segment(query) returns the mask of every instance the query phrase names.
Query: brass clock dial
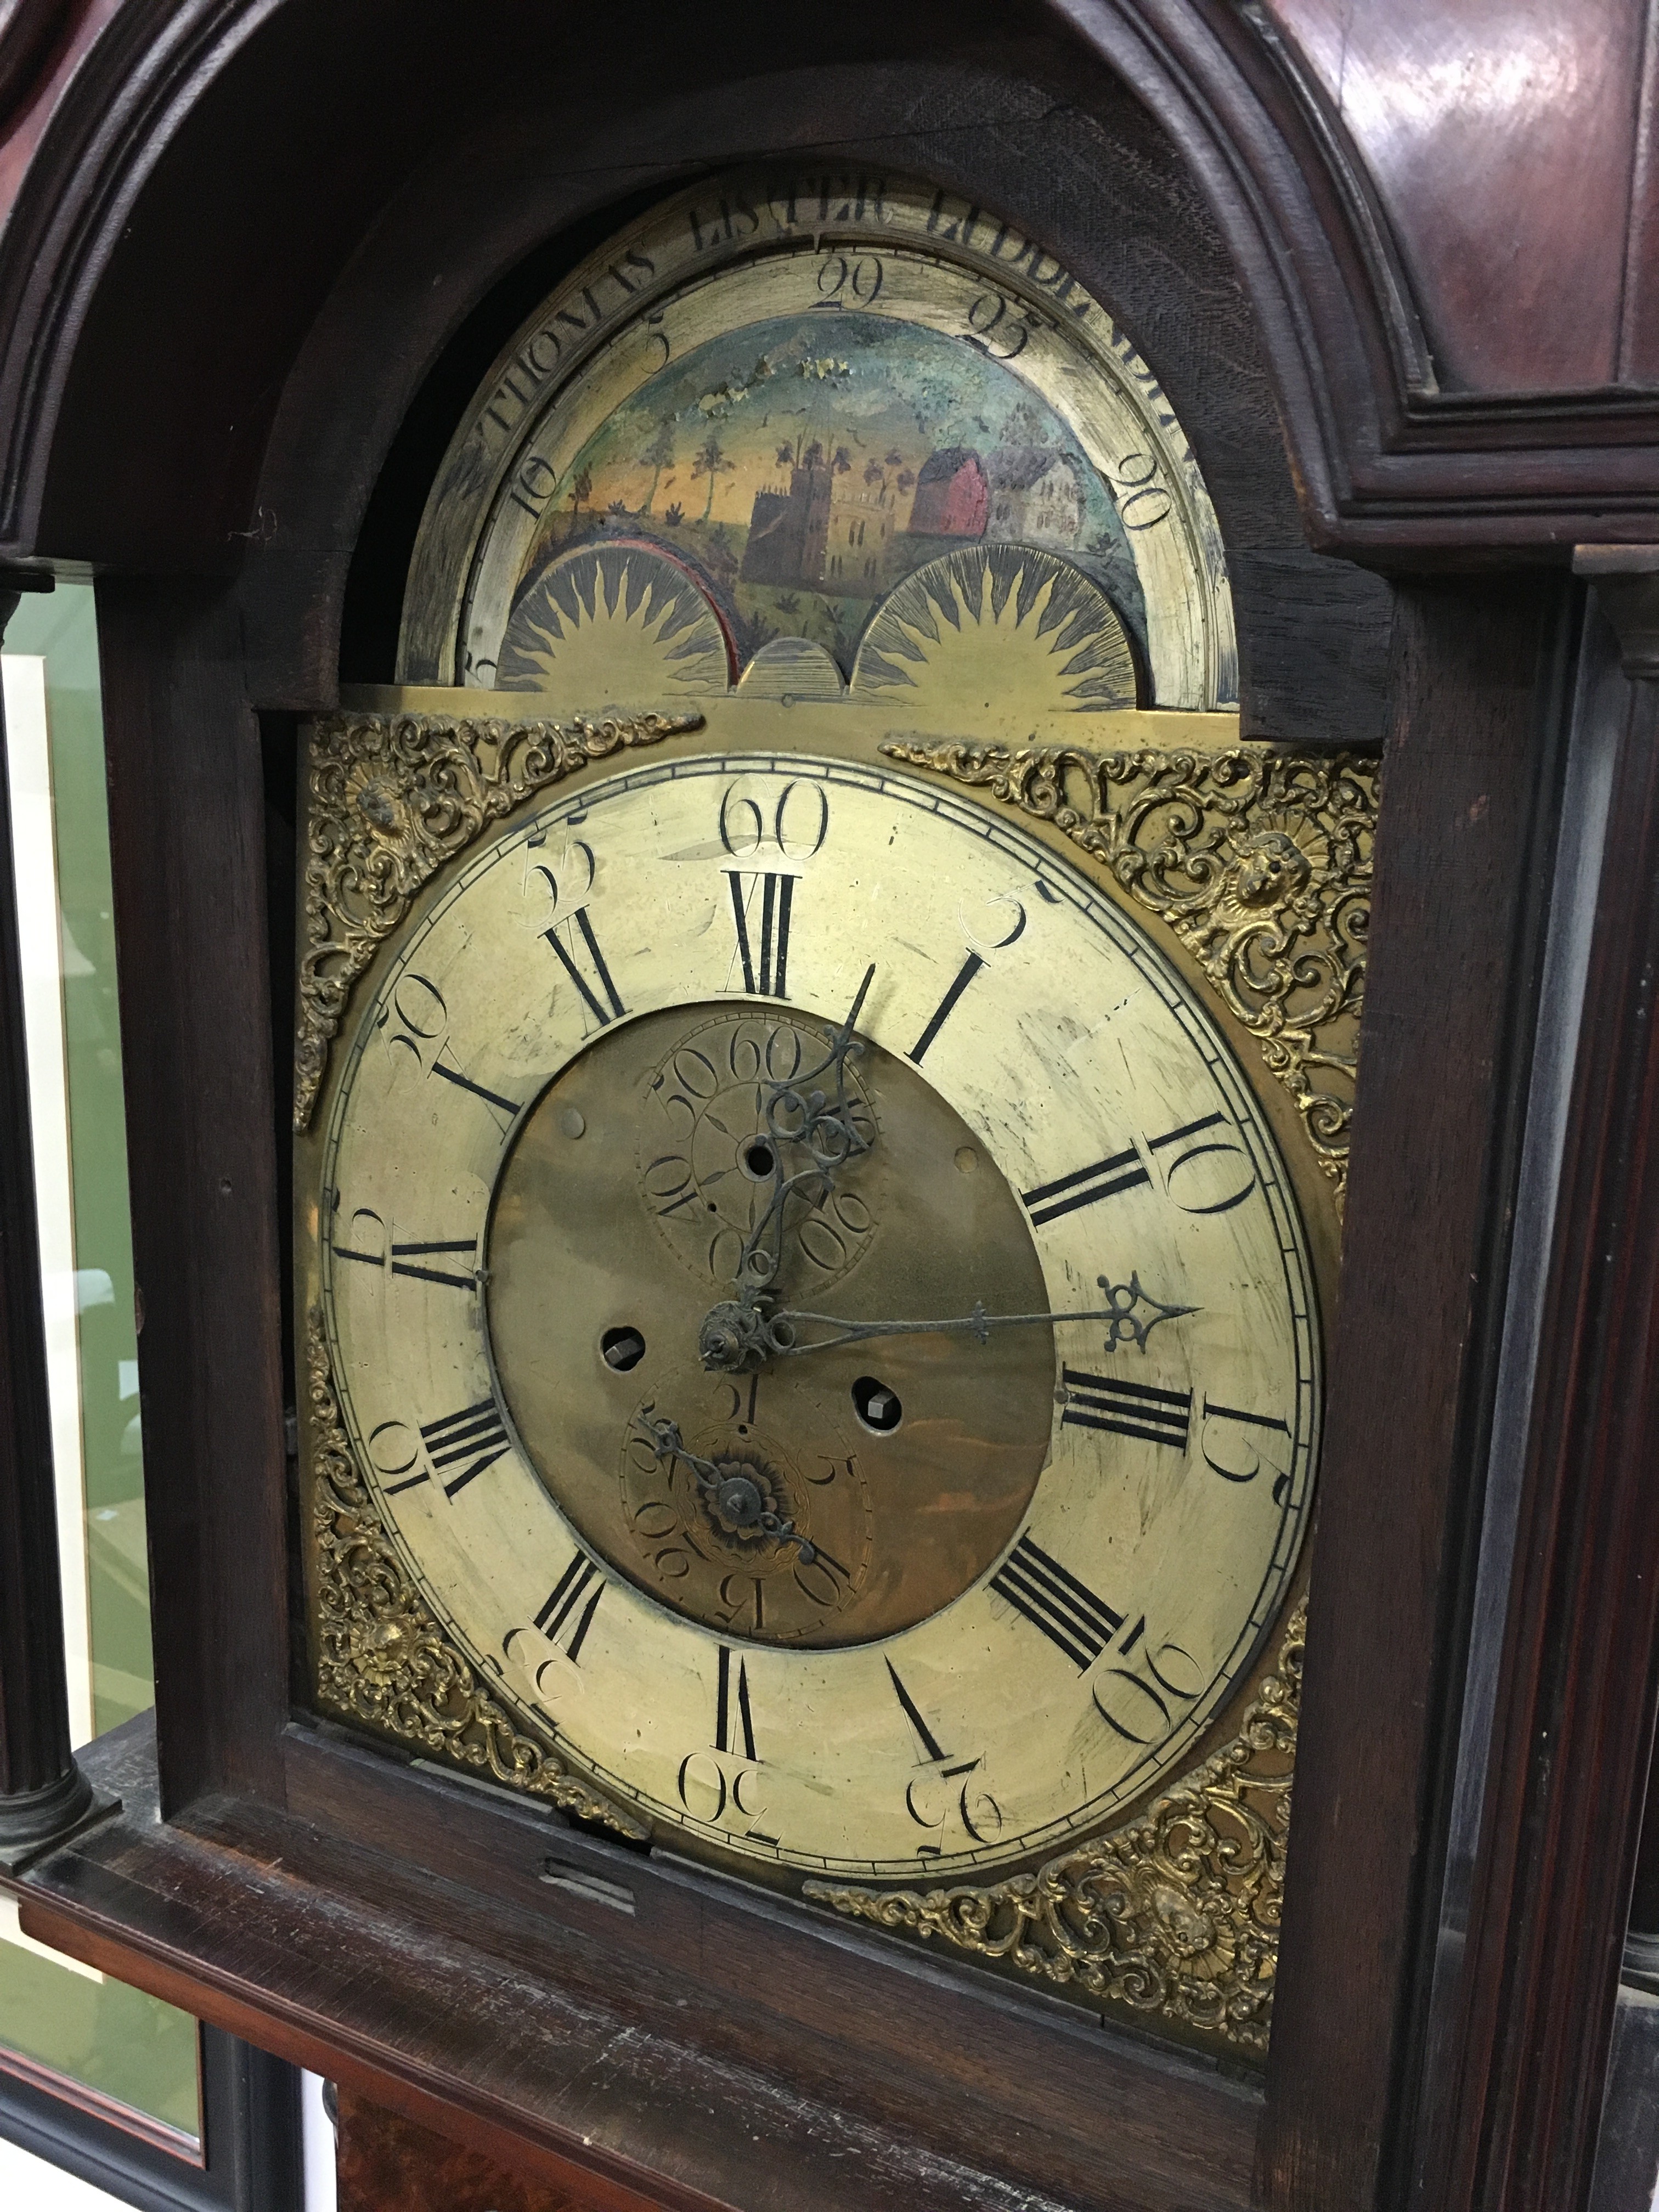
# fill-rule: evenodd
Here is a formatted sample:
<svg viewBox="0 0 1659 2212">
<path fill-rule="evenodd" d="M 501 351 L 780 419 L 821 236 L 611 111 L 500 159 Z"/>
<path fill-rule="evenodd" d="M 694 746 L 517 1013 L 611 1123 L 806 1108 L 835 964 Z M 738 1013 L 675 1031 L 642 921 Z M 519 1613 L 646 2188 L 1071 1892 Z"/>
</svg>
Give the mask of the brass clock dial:
<svg viewBox="0 0 1659 2212">
<path fill-rule="evenodd" d="M 1115 902 L 1010 819 L 910 775 L 811 749 L 702 752 L 690 744 L 531 805 L 442 876 L 387 951 L 333 1074 L 322 1134 L 318 1285 L 342 1416 L 400 1554 L 428 1606 L 522 1723 L 653 1822 L 753 1864 L 890 1881 L 1013 1863 L 1099 1826 L 1180 1766 L 1243 1678 L 1285 1595 L 1309 1512 L 1320 1414 L 1320 1339 L 1309 1246 L 1274 1133 L 1197 989 Z"/>
</svg>

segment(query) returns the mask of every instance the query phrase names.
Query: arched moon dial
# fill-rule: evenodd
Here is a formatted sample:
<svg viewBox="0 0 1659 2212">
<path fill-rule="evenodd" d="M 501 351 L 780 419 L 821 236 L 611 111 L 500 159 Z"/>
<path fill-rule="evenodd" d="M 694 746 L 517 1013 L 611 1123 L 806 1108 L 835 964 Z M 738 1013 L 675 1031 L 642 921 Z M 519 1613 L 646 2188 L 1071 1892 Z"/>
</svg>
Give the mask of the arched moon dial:
<svg viewBox="0 0 1659 2212">
<path fill-rule="evenodd" d="M 620 1572 L 678 1612 L 763 1642 L 845 1645 L 891 1634 L 937 1611 L 990 1570 L 1018 1530 L 1050 1446 L 1054 1364 L 1052 1330 L 1037 1325 L 997 1333 L 969 1358 L 945 1335 L 897 1336 L 830 1349 L 731 1376 L 705 1372 L 696 1358 L 700 1325 L 713 1305 L 735 1294 L 743 1251 L 782 1176 L 794 1187 L 784 1203 L 778 1293 L 790 1305 L 858 1322 L 890 1316 L 1043 1312 L 1043 1275 L 1022 1208 L 981 1142 L 912 1064 L 860 1039 L 846 1083 L 851 1121 L 868 1147 L 821 1184 L 806 1145 L 767 1109 L 781 1088 L 823 1060 L 834 1028 L 779 1003 L 665 1009 L 587 1047 L 527 1115 L 500 1178 L 487 1250 L 489 1328 L 502 1392 L 540 1476 L 589 1542 Z M 673 1419 L 691 1456 L 729 1471 L 725 1510 L 717 1484 L 653 1453 L 640 1414 Z M 806 1543 L 770 1536 L 742 1510 L 761 1499 Z"/>
<path fill-rule="evenodd" d="M 1212 708 L 1237 701 L 1237 652 L 1223 540 L 1209 495 L 1170 403 L 1124 332 L 1052 255 L 981 210 L 896 176 L 844 200 L 815 179 L 770 173 L 700 184 L 642 216 L 567 278 L 519 331 L 473 400 L 436 480 L 412 560 L 398 664 L 401 681 L 558 691 L 585 704 L 720 692 L 770 643 L 797 646 L 859 690 L 908 698 L 906 718 L 951 731 L 963 698 L 1013 719 L 1130 707 Z M 941 561 L 959 572 L 933 585 L 945 610 L 937 626 L 923 595 L 908 594 L 926 643 L 945 632 L 945 652 L 911 697 L 903 634 L 881 655 L 859 649 L 872 613 Z M 950 602 L 960 587 L 978 635 L 962 653 Z M 998 672 L 988 690 L 976 678 L 994 633 Z M 985 560 L 988 605 L 962 562 Z M 1011 574 L 1024 576 L 1012 609 L 1003 600 Z"/>
</svg>

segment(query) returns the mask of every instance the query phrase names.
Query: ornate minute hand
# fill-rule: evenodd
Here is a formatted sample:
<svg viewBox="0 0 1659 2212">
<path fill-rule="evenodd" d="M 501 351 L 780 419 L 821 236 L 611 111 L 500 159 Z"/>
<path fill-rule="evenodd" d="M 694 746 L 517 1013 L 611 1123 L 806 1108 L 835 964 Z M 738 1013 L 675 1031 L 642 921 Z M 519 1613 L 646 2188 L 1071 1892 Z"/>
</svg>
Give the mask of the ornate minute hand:
<svg viewBox="0 0 1659 2212">
<path fill-rule="evenodd" d="M 1113 1323 L 1109 1345 L 1115 1349 L 1127 1337 L 1145 1352 L 1146 1336 L 1160 1322 L 1194 1312 L 1198 1309 L 1164 1304 L 1144 1293 L 1135 1274 L 1127 1285 L 1113 1285 L 1103 1275 L 1097 1280 L 1114 1303 L 1109 1308 L 1086 1312 L 1060 1311 L 1007 1316 L 988 1314 L 981 1301 L 969 1316 L 930 1321 L 886 1320 L 860 1322 L 837 1316 L 787 1310 L 748 1316 L 734 1303 L 715 1307 L 704 1322 L 699 1347 L 705 1369 L 733 1372 L 768 1358 L 799 1356 L 877 1337 L 953 1333 L 968 1334 L 982 1345 L 994 1328 L 1061 1322 L 1104 1321 Z M 817 1324 L 838 1333 L 803 1341 L 798 1332 L 800 1324 Z M 1138 1301 L 1158 1309 L 1152 1322 L 1140 1322 L 1133 1317 Z"/>
<path fill-rule="evenodd" d="M 740 1296 L 735 1304 L 745 1314 L 758 1315 L 781 1264 L 785 1213 L 789 1199 L 811 1186 L 815 1198 L 827 1197 L 835 1187 L 835 1176 L 848 1161 L 870 1151 L 874 1139 L 861 1133 L 854 1120 L 847 1091 L 847 1062 L 862 1048 L 853 1032 L 876 971 L 873 962 L 867 969 L 846 1020 L 830 1036 L 827 1056 L 815 1067 L 782 1080 L 769 1079 L 763 1115 L 775 1159 L 773 1188 L 769 1200 L 742 1247 L 737 1273 Z M 793 1174 L 787 1173 L 784 1148 L 790 1144 L 805 1147 L 811 1164 Z"/>
</svg>

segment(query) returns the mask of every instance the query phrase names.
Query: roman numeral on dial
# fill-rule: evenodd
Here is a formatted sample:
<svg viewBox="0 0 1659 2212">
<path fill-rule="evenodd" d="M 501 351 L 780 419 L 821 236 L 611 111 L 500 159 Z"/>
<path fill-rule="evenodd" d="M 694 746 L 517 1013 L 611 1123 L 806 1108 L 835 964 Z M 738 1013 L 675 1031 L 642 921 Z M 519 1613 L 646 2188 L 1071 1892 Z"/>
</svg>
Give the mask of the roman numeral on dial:
<svg viewBox="0 0 1659 2212">
<path fill-rule="evenodd" d="M 391 1247 L 391 1273 L 471 1291 L 477 1288 L 477 1275 L 471 1272 L 465 1273 L 416 1263 L 419 1260 L 441 1255 L 476 1253 L 476 1239 L 466 1239 L 428 1243 L 393 1243 Z"/>
<path fill-rule="evenodd" d="M 783 872 L 727 870 L 737 946 L 734 964 L 741 967 L 744 990 L 750 994 L 787 996 L 787 974 L 794 876 Z"/>
<path fill-rule="evenodd" d="M 567 1656 L 575 1663 L 606 1586 L 592 1560 L 578 1550 L 535 1618 L 535 1626 L 554 1644 L 561 1644 Z"/>
<path fill-rule="evenodd" d="M 590 1033 L 588 1024 L 602 1028 L 629 1012 L 618 993 L 599 944 L 586 908 L 580 908 L 569 917 L 542 933 L 575 988 L 583 1003 L 585 1033 Z"/>
<path fill-rule="evenodd" d="M 923 1749 L 927 1762 L 941 1763 L 951 1756 L 940 1747 L 927 1721 L 898 1674 L 891 1661 L 888 1659 L 886 1664 L 896 1695 Z"/>
<path fill-rule="evenodd" d="M 366 1237 L 359 1224 L 372 1224 L 375 1233 L 366 1240 L 379 1249 L 365 1249 L 363 1245 L 331 1242 L 330 1249 L 335 1258 L 388 1270 L 391 1273 L 471 1291 L 478 1287 L 476 1272 L 420 1264 L 439 1255 L 455 1254 L 476 1255 L 476 1238 L 387 1243 L 385 1221 L 371 1209 L 357 1209 L 351 1217 L 351 1233 L 357 1237 Z"/>
<path fill-rule="evenodd" d="M 453 1499 L 459 1491 L 507 1453 L 511 1444 L 492 1397 L 422 1426 L 421 1434 L 434 1468 L 441 1479 L 447 1468 L 460 1467 L 462 1471 L 442 1483 L 447 1496 Z"/>
<path fill-rule="evenodd" d="M 983 957 L 970 951 L 908 1055 L 915 1064 L 920 1065 L 965 991 L 985 964 Z"/>
<path fill-rule="evenodd" d="M 467 1091 L 505 1113 L 510 1121 L 515 1118 L 520 1109 L 518 1103 L 494 1092 L 457 1069 L 447 1066 L 440 1057 L 434 1060 L 428 1072 L 458 1088 Z"/>
<path fill-rule="evenodd" d="M 714 1749 L 757 1762 L 757 1758 L 745 1662 L 739 1657 L 733 1679 L 732 1654 L 729 1647 L 719 1646 L 715 1738 Z"/>
<path fill-rule="evenodd" d="M 1060 1425 L 1084 1426 L 1176 1448 L 1184 1454 L 1189 1447 L 1191 1394 L 1105 1376 L 1066 1366 L 1061 1371 L 1068 1398 Z"/>
<path fill-rule="evenodd" d="M 1085 1672 L 1123 1626 L 1124 1618 L 1028 1536 L 1023 1536 L 989 1585 Z"/>
<path fill-rule="evenodd" d="M 1150 1185 L 1151 1178 L 1133 1146 L 1020 1194 L 1036 1225 L 1136 1188 Z"/>
</svg>

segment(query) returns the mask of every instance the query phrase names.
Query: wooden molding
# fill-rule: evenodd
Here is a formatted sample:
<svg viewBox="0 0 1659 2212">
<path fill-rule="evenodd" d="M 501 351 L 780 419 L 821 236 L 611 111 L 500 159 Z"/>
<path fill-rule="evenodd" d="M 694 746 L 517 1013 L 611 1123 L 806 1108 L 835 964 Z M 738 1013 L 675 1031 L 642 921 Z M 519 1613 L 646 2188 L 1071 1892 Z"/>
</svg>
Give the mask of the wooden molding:
<svg viewBox="0 0 1659 2212">
<path fill-rule="evenodd" d="M 258 495 L 258 456 L 300 334 L 374 228 L 455 141 L 450 82 L 417 61 L 446 36 L 439 0 L 368 0 L 336 30 L 322 70 L 295 0 L 122 0 L 61 88 L 0 235 L 0 550 L 115 558 L 166 545 L 173 565 L 222 573 L 284 527 L 284 514 Z M 1387 564 L 1504 550 L 1557 558 L 1577 539 L 1659 540 L 1659 394 L 1648 386 L 1452 391 L 1436 382 L 1402 251 L 1363 157 L 1291 40 L 1261 7 L 1214 0 L 1034 0 L 969 15 L 934 0 L 884 9 L 869 1 L 835 23 L 727 13 L 722 51 L 764 50 L 781 84 L 793 70 L 821 80 L 819 142 L 855 159 L 834 86 L 974 55 L 1034 91 L 1102 63 L 1133 91 L 1175 143 L 1228 242 L 1271 366 L 1309 532 L 1324 550 Z M 686 106 L 720 64 L 684 56 L 644 0 L 623 0 L 592 27 L 580 117 L 546 78 L 539 19 L 514 10 L 472 26 L 471 80 L 489 86 L 501 144 L 526 126 L 584 168 L 591 202 L 727 154 L 686 128 Z M 144 429 L 167 482 L 159 500 L 141 473 L 108 467 L 122 386 L 145 392 Z M 259 311 L 223 343 L 224 271 L 258 268 Z M 165 283 L 173 314 L 166 373 L 141 331 L 143 307 Z M 765 113 L 783 112 L 766 98 L 749 103 L 748 149 L 768 151 Z M 298 142 L 310 149 L 301 179 L 264 151 Z M 811 122 L 788 124 L 793 149 L 813 143 Z"/>
</svg>

